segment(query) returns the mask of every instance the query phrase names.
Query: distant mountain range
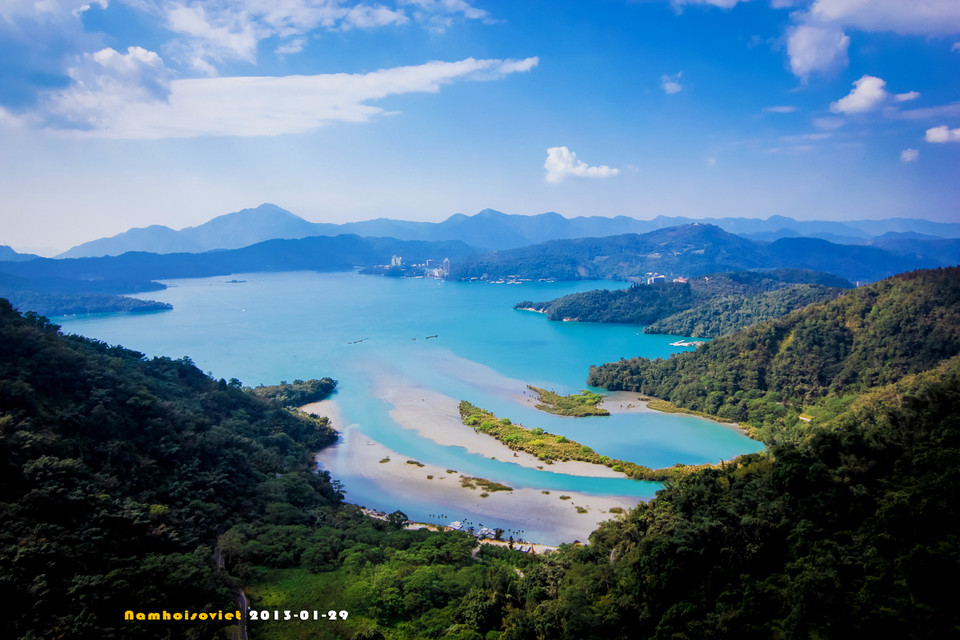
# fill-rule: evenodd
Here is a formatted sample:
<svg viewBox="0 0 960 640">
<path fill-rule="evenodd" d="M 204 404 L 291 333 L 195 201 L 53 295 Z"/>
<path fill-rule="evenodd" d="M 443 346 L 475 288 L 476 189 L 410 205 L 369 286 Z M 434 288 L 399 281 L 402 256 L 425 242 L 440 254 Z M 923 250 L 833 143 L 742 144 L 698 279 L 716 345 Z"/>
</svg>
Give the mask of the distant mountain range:
<svg viewBox="0 0 960 640">
<path fill-rule="evenodd" d="M 25 278 L 70 280 L 75 283 L 78 290 L 86 291 L 90 281 L 125 279 L 133 284 L 162 279 L 201 277 L 249 272 L 309 270 L 321 271 L 346 270 L 361 266 L 390 263 L 392 255 L 400 255 L 407 263 L 423 263 L 427 258 L 460 260 L 478 250 L 458 241 L 440 242 L 404 241 L 387 238 L 364 238 L 354 235 L 342 235 L 333 237 L 321 236 L 287 240 L 270 240 L 238 249 L 188 253 L 161 254 L 141 252 L 127 252 L 122 255 L 92 258 L 54 259 L 43 258 L 25 262 L 0 262 L 0 272 Z"/>
<path fill-rule="evenodd" d="M 723 271 L 781 268 L 799 268 L 830 273 L 852 281 L 871 282 L 902 272 L 951 264 L 931 257 L 895 253 L 878 247 L 835 244 L 818 238 L 784 238 L 771 243 L 756 242 L 709 224 L 694 224 L 658 230 L 643 235 L 629 234 L 609 237 L 551 241 L 526 247 L 480 254 L 454 264 L 450 276 L 459 279 L 484 279 L 493 280 L 513 277 L 523 279 L 643 279 L 654 272 L 668 276 L 697 276 Z"/>
<path fill-rule="evenodd" d="M 889 244 L 883 247 L 896 252 L 893 243 L 910 241 L 912 246 L 923 246 L 940 239 L 960 238 L 960 223 L 940 223 L 914 219 L 863 220 L 850 222 L 802 221 L 775 215 L 765 220 L 744 218 L 692 218 L 659 216 L 651 220 L 639 220 L 623 216 L 567 218 L 552 212 L 529 216 L 506 214 L 488 208 L 472 216 L 456 214 L 439 223 L 403 221 L 384 218 L 340 224 L 310 222 L 273 204 L 263 204 L 258 207 L 219 216 L 201 225 L 177 230 L 158 225 L 131 229 L 118 235 L 81 244 L 61 254 L 59 259 L 119 255 L 129 251 L 144 251 L 154 253 L 195 253 L 218 249 L 237 249 L 267 240 L 351 234 L 367 237 L 386 237 L 404 240 L 440 241 L 456 240 L 490 249 L 512 249 L 552 240 L 648 233 L 660 229 L 700 222 L 712 224 L 726 231 L 760 241 L 773 241 L 786 237 L 814 237 L 842 244 L 868 244 L 882 240 Z"/>
<path fill-rule="evenodd" d="M 5 262 L 27 261 L 41 257 L 34 254 L 27 254 L 19 253 L 7 245 L 0 245 L 0 261 Z"/>
</svg>

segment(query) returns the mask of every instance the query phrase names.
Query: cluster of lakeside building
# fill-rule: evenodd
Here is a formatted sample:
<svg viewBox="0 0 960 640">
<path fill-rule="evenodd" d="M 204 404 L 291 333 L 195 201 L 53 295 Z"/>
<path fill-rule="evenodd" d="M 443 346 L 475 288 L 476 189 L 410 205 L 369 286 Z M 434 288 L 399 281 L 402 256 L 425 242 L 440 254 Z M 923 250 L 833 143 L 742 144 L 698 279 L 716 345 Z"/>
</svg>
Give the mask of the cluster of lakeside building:
<svg viewBox="0 0 960 640">
<path fill-rule="evenodd" d="M 405 263 L 402 256 L 393 255 L 389 265 L 378 265 L 362 269 L 361 273 L 367 274 L 400 277 L 432 278 L 442 280 L 450 276 L 450 261 L 447 257 L 442 262 L 432 259 L 427 259 L 422 263 L 409 264 Z"/>
</svg>

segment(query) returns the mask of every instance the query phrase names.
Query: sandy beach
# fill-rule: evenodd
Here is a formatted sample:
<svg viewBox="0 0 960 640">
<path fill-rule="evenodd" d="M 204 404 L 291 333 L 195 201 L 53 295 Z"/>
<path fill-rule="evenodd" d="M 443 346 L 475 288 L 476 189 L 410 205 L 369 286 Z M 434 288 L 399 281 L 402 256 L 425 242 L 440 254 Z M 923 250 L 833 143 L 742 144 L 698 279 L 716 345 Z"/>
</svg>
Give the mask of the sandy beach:
<svg viewBox="0 0 960 640">
<path fill-rule="evenodd" d="M 647 401 L 642 399 L 637 393 L 625 391 L 606 391 L 604 399 L 599 406 L 607 410 L 612 414 L 637 413 L 655 413 L 657 410 L 651 409 L 647 406 Z"/>
<path fill-rule="evenodd" d="M 630 509 L 637 504 L 638 499 L 621 496 L 599 496 L 570 491 L 548 491 L 530 488 L 487 492 L 480 488 L 473 489 L 462 487 L 460 474 L 430 463 L 412 464 L 403 456 L 364 435 L 354 426 L 344 432 L 341 442 L 318 453 L 317 461 L 336 478 L 339 465 L 350 469 L 353 474 L 371 479 L 384 486 L 403 487 L 403 493 L 422 497 L 427 496 L 455 520 L 459 507 L 482 511 L 485 515 L 484 526 L 496 527 L 499 520 L 515 521 L 520 513 L 529 530 L 550 531 L 554 540 L 585 542 L 599 522 L 616 516 L 610 513 L 611 508 Z"/>
<path fill-rule="evenodd" d="M 340 442 L 317 453 L 317 461 L 335 477 L 358 477 L 382 487 L 384 492 L 382 503 L 402 508 L 406 495 L 433 504 L 447 516 L 431 524 L 445 524 L 462 518 L 458 513 L 483 513 L 482 520 L 475 516 L 471 525 L 508 528 L 504 523 L 523 523 L 524 530 L 542 532 L 533 542 L 586 542 L 601 521 L 616 517 L 611 508 L 630 510 L 640 501 L 636 497 L 607 495 L 601 496 L 566 490 L 561 491 L 536 488 L 516 488 L 511 491 L 486 491 L 462 486 L 460 472 L 425 461 L 412 461 L 365 434 L 361 425 L 349 424 L 334 399 L 303 406 L 303 411 L 328 416 L 341 435 Z M 575 461 L 562 462 L 549 465 L 524 452 L 515 452 L 491 437 L 476 431 L 460 422 L 459 400 L 410 383 L 402 374 L 380 370 L 369 372 L 372 394 L 387 403 L 390 417 L 399 427 L 445 446 L 461 447 L 471 454 L 540 470 L 546 474 L 559 473 L 584 477 L 618 478 L 626 476 L 604 466 Z M 522 393 L 526 385 L 519 381 L 492 374 L 475 365 L 458 368 L 456 376 L 482 379 L 488 388 L 494 388 L 521 403 L 536 404 L 532 392 Z M 635 393 L 617 392 L 609 394 L 603 405 L 612 413 L 653 412 Z M 449 365 L 459 364 L 453 356 Z"/>
</svg>

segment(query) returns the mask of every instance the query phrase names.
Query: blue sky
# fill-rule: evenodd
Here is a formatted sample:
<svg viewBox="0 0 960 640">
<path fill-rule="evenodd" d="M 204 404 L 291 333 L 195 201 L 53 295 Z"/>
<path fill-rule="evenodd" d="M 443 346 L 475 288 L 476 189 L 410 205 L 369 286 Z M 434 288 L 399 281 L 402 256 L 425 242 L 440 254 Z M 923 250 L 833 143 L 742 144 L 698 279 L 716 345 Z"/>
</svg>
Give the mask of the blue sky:
<svg viewBox="0 0 960 640">
<path fill-rule="evenodd" d="M 3 199 L 1 243 L 23 250 L 58 250 L 133 227 L 160 223 L 175 228 L 196 225 L 220 214 L 270 201 L 310 220 L 338 222 L 384 217 L 439 221 L 456 212 L 471 214 L 488 207 L 511 213 L 651 217 L 661 215 L 770 217 L 835 220 L 898 217 L 960 221 L 960 2 L 953 0 L 636 0 L 484 2 L 480 0 L 210 0 L 6 0 L 0 4 L 0 187 Z"/>
</svg>

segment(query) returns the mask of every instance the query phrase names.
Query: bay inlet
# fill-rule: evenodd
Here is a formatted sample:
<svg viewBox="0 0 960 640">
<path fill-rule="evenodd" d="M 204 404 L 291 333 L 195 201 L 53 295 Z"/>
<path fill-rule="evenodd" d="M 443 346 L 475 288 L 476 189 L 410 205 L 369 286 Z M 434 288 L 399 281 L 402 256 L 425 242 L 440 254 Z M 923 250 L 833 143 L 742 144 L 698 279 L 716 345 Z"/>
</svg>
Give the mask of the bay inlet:
<svg viewBox="0 0 960 640">
<path fill-rule="evenodd" d="M 569 437 L 604 454 L 656 468 L 681 463 L 712 463 L 763 448 L 738 430 L 693 416 L 652 412 L 618 412 L 611 416 L 574 419 L 536 411 L 525 394 L 527 383 L 568 394 L 584 388 L 589 365 L 635 356 L 661 357 L 692 348 L 669 345 L 684 336 L 645 335 L 637 325 L 550 323 L 544 316 L 512 309 L 519 300 L 547 300 L 573 292 L 625 286 L 610 282 L 494 284 L 384 278 L 353 273 L 289 272 L 244 274 L 167 282 L 170 288 L 143 296 L 173 304 L 172 312 L 56 318 L 65 330 L 130 348 L 152 356 L 189 357 L 212 377 L 239 378 L 246 386 L 329 376 L 339 380 L 338 390 L 325 409 L 342 435 L 338 444 L 320 453 L 319 460 L 345 487 L 348 501 L 382 511 L 402 510 L 412 519 L 431 522 L 461 521 L 516 532 L 526 539 L 549 544 L 585 540 L 598 521 L 611 517 L 611 507 L 627 508 L 653 496 L 659 484 L 631 480 L 592 465 L 539 465 L 460 424 L 454 407 L 462 399 L 519 423 Z M 512 491 L 486 492 L 461 486 L 463 477 L 483 478 L 512 487 Z"/>
</svg>

